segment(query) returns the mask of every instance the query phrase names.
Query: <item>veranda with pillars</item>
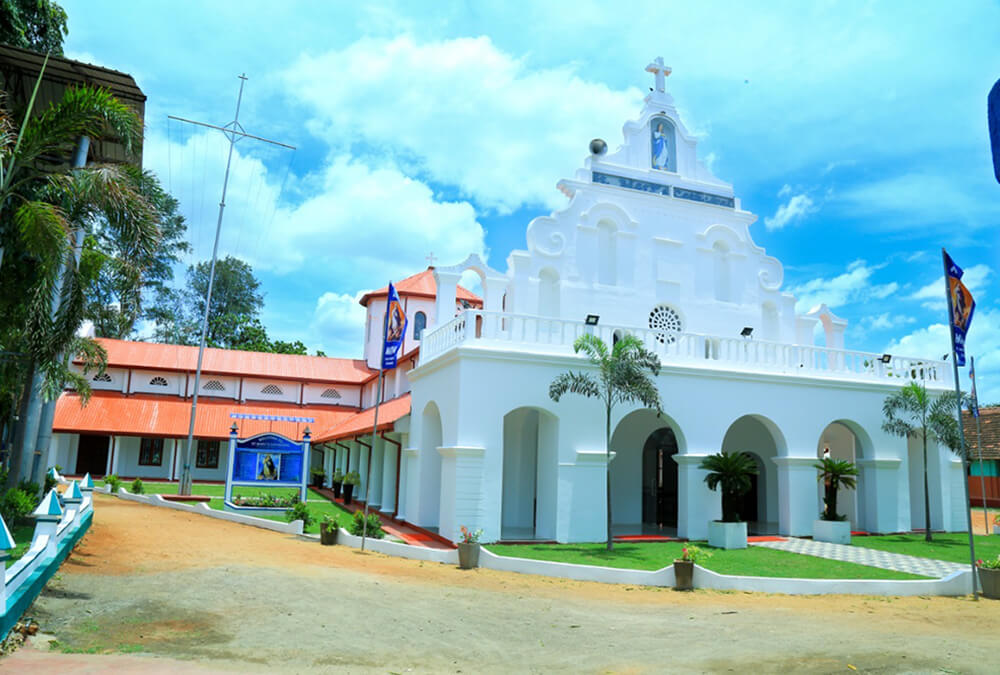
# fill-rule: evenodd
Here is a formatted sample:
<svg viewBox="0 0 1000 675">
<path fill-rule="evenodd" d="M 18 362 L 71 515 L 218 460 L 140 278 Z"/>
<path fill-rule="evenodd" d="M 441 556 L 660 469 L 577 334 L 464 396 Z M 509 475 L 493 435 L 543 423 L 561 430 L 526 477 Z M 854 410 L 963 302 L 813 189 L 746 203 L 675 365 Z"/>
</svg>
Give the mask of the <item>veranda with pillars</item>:
<svg viewBox="0 0 1000 675">
<path fill-rule="evenodd" d="M 372 444 L 372 434 L 324 442 L 315 448 L 323 452 L 322 467 L 325 475 L 324 486 L 330 488 L 333 472 L 338 469 L 345 475 L 351 471 L 358 471 L 362 483 L 354 492 L 353 499 L 368 503 L 370 508 L 383 514 L 402 518 L 397 497 L 400 486 L 401 477 L 399 469 L 402 452 L 407 434 L 380 431 Z M 369 464 L 371 468 L 369 483 Z"/>
</svg>

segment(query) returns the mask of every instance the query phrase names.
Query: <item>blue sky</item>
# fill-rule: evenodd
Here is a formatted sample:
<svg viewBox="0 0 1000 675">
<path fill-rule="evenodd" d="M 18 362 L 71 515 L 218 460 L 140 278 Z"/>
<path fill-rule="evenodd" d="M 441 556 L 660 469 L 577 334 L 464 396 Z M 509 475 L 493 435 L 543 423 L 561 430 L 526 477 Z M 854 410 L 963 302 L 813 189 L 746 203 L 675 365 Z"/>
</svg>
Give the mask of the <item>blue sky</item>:
<svg viewBox="0 0 1000 675">
<path fill-rule="evenodd" d="M 498 3 L 151 2 L 64 1 L 69 17 L 68 56 L 132 73 L 147 96 L 145 161 L 183 202 L 198 260 L 210 256 L 225 147 L 218 139 L 166 119 L 170 114 L 222 124 L 232 120 L 240 72 L 248 75 L 240 121 L 249 132 L 298 146 L 294 154 L 244 142 L 238 148 L 220 252 L 251 261 L 266 290 L 265 323 L 273 334 L 342 356 L 359 355 L 363 313 L 356 303 L 357 292 L 421 270 L 432 250 L 441 264 L 452 264 L 476 250 L 501 270 L 511 249 L 523 247 L 527 222 L 566 203 L 553 186 L 580 166 L 592 137 L 620 144 L 622 123 L 636 116 L 652 80 L 643 67 L 658 54 L 674 69 L 667 82 L 687 127 L 699 136 L 699 155 L 760 219 L 750 228 L 756 242 L 785 264 L 786 289 L 798 294 L 802 310 L 823 301 L 849 321 L 847 348 L 939 358 L 949 347 L 944 317 L 940 249 L 944 245 L 963 268 L 979 304 L 967 347 L 977 357 L 982 401 L 1000 402 L 999 188 L 991 173 L 985 96 L 1000 74 L 1000 5 L 994 2 L 667 3 Z"/>
</svg>

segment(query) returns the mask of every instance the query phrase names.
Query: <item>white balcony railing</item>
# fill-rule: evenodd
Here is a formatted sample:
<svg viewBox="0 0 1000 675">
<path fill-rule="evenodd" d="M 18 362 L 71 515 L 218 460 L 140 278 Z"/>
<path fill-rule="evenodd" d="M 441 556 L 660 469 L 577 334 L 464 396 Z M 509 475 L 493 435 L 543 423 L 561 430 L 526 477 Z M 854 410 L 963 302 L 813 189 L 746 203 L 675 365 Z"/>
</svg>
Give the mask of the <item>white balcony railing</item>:
<svg viewBox="0 0 1000 675">
<path fill-rule="evenodd" d="M 672 333 L 643 328 L 605 326 L 588 326 L 583 322 L 555 318 L 482 311 L 469 309 L 463 312 L 447 323 L 425 332 L 422 339 L 420 359 L 422 366 L 462 343 L 524 351 L 543 351 L 547 353 L 572 353 L 572 345 L 579 336 L 591 331 L 610 345 L 616 335 L 630 334 L 640 339 L 647 348 L 659 355 L 663 364 L 694 365 L 733 370 L 873 381 L 903 382 L 916 380 L 939 389 L 951 385 L 951 372 L 944 361 L 894 356 L 886 364 L 880 354 L 835 349 L 823 347 L 783 344 L 739 337 L 725 337 L 686 333 Z"/>
</svg>

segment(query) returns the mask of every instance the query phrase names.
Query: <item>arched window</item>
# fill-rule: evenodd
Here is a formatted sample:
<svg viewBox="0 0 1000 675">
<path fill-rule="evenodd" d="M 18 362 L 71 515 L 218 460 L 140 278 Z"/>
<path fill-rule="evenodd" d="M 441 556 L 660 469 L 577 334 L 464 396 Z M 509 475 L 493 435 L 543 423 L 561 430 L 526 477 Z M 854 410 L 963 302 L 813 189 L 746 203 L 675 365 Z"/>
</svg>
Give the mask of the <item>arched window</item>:
<svg viewBox="0 0 1000 675">
<path fill-rule="evenodd" d="M 340 399 L 341 395 L 336 390 L 332 388 L 328 388 L 322 393 L 320 397 L 328 399 Z"/>
<path fill-rule="evenodd" d="M 261 391 L 262 394 L 273 395 L 279 396 L 283 394 L 282 390 L 277 386 L 273 384 L 269 384 L 262 388 Z"/>
<path fill-rule="evenodd" d="M 149 385 L 152 386 L 165 387 L 169 386 L 168 382 L 164 377 L 156 376 L 150 380 Z"/>
<path fill-rule="evenodd" d="M 94 376 L 92 380 L 96 382 L 100 382 L 111 383 L 113 378 L 107 373 L 101 373 Z"/>
<path fill-rule="evenodd" d="M 617 232 L 614 224 L 603 220 L 598 226 L 598 283 L 606 285 L 615 285 L 617 281 Z"/>
<path fill-rule="evenodd" d="M 213 379 L 206 382 L 203 386 L 203 391 L 224 391 L 225 389 L 224 385 L 219 381 Z"/>
<path fill-rule="evenodd" d="M 423 332 L 426 327 L 426 313 L 419 311 L 414 315 L 413 339 L 420 340 Z"/>
</svg>

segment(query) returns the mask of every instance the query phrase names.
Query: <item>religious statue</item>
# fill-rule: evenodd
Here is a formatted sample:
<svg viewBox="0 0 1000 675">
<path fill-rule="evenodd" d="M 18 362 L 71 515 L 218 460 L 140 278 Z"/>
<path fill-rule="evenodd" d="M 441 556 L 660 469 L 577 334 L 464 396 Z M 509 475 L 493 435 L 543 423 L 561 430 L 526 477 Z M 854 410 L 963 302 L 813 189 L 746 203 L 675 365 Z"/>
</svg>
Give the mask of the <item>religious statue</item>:
<svg viewBox="0 0 1000 675">
<path fill-rule="evenodd" d="M 259 480 L 278 480 L 278 470 L 276 465 L 270 454 L 266 454 L 262 462 L 260 472 L 257 478 Z"/>
<path fill-rule="evenodd" d="M 673 130 L 668 121 L 665 125 L 665 120 L 655 118 L 652 122 L 655 126 L 652 133 L 652 167 L 655 169 L 669 171 L 675 170 L 672 162 L 671 151 Z"/>
</svg>

